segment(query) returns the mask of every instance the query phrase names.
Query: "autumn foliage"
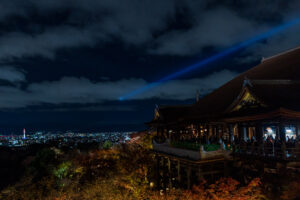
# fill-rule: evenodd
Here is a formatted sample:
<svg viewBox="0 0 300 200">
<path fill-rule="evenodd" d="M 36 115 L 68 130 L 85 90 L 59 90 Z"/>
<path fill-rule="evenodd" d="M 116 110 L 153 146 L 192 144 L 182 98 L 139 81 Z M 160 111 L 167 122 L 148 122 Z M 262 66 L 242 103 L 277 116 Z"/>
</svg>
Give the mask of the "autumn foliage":
<svg viewBox="0 0 300 200">
<path fill-rule="evenodd" d="M 254 179 L 247 185 L 241 188 L 239 182 L 231 178 L 222 178 L 213 184 L 207 184 L 204 180 L 200 185 L 192 187 L 192 190 L 187 190 L 183 191 L 177 190 L 172 190 L 164 193 L 154 195 L 149 199 L 160 199 L 173 200 L 177 199 L 186 200 L 256 200 L 267 199 L 262 193 L 260 188 L 260 184 L 261 184 L 259 179 Z"/>
<path fill-rule="evenodd" d="M 25 200 L 84 200 L 102 199 L 104 200 L 149 199 L 157 200 L 161 199 L 168 200 L 231 200 L 251 200 L 266 199 L 263 195 L 261 189 L 261 183 L 259 179 L 254 179 L 247 185 L 243 186 L 237 181 L 231 178 L 222 178 L 213 184 L 209 184 L 203 180 L 201 184 L 195 186 L 190 190 L 175 189 L 159 191 L 150 186 L 154 176 L 154 159 L 153 155 L 149 149 L 144 147 L 151 147 L 142 143 L 136 144 L 125 144 L 103 149 L 84 152 L 80 152 L 76 150 L 65 152 L 55 148 L 45 149 L 38 153 L 35 158 L 28 167 L 27 173 L 24 176 L 17 184 L 6 188 L 0 192 L 0 199 Z M 149 138 L 145 140 L 147 145 Z"/>
</svg>

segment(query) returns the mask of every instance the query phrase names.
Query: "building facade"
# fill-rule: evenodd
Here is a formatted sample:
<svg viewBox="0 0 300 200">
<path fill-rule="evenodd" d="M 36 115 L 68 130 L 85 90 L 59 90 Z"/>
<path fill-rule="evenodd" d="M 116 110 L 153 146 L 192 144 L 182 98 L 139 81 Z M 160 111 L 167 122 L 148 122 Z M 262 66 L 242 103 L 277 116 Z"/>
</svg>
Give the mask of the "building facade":
<svg viewBox="0 0 300 200">
<path fill-rule="evenodd" d="M 216 173 L 226 173 L 226 163 L 233 159 L 249 157 L 264 160 L 274 160 L 276 167 L 279 163 L 284 163 L 285 167 L 290 163 L 294 165 L 300 161 L 300 47 L 263 60 L 258 65 L 243 73 L 227 83 L 201 99 L 197 99 L 196 104 L 176 106 L 159 106 L 155 109 L 153 121 L 147 123 L 155 136 L 153 142 L 153 149 L 156 153 L 158 162 L 158 185 L 162 187 L 171 187 L 182 182 L 182 172 L 186 180 L 184 186 L 191 187 L 191 177 L 198 180 L 207 174 L 212 175 Z M 182 170 L 181 163 L 186 167 Z"/>
</svg>

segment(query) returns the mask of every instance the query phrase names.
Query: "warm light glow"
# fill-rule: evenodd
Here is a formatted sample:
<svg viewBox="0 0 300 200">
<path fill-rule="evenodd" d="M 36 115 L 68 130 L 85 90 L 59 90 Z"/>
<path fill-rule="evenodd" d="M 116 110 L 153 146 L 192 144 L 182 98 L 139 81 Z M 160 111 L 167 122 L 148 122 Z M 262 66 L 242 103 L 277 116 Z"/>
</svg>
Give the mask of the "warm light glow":
<svg viewBox="0 0 300 200">
<path fill-rule="evenodd" d="M 273 134 L 273 131 L 271 127 L 269 127 L 265 130 L 267 130 L 267 132 L 271 134 L 272 132 Z"/>
<path fill-rule="evenodd" d="M 268 137 L 272 137 L 270 138 L 275 139 L 276 138 L 276 134 L 273 128 L 272 127 L 268 127 L 265 129 L 266 131 L 264 135 L 264 136 L 267 140 Z"/>
<path fill-rule="evenodd" d="M 292 134 L 292 130 L 290 129 L 286 129 L 286 133 L 290 134 L 291 132 Z"/>
<path fill-rule="evenodd" d="M 154 183 L 152 182 L 150 182 L 150 187 L 153 188 L 154 187 Z"/>
</svg>

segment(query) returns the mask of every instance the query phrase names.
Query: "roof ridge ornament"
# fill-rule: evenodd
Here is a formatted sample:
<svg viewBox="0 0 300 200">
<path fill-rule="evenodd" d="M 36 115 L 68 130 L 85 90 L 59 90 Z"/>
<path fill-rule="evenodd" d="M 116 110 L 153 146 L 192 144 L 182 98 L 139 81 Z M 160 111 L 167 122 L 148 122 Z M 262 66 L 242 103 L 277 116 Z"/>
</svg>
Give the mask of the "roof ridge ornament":
<svg viewBox="0 0 300 200">
<path fill-rule="evenodd" d="M 155 121 L 156 120 L 160 118 L 159 106 L 156 104 L 155 103 L 154 116 Z"/>
<path fill-rule="evenodd" d="M 247 78 L 249 77 L 245 76 L 244 79 L 243 85 L 244 87 L 247 86 L 253 87 L 251 80 Z"/>
</svg>

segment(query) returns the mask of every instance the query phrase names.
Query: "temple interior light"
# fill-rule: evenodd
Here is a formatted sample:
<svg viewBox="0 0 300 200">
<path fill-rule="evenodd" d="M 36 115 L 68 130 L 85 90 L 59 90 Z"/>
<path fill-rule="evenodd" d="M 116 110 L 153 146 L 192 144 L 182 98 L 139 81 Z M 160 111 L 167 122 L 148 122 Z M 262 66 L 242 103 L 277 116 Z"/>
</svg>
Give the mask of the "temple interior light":
<svg viewBox="0 0 300 200">
<path fill-rule="evenodd" d="M 271 134 L 273 133 L 273 129 L 271 127 L 267 127 L 269 128 L 266 128 L 267 132 Z"/>
<path fill-rule="evenodd" d="M 268 127 L 265 129 L 266 131 L 264 135 L 265 138 L 272 137 L 274 140 L 276 137 L 276 131 L 275 133 L 274 128 L 270 127 Z"/>
<path fill-rule="evenodd" d="M 291 134 L 293 132 L 292 129 L 287 128 L 286 131 L 287 134 Z"/>
</svg>

